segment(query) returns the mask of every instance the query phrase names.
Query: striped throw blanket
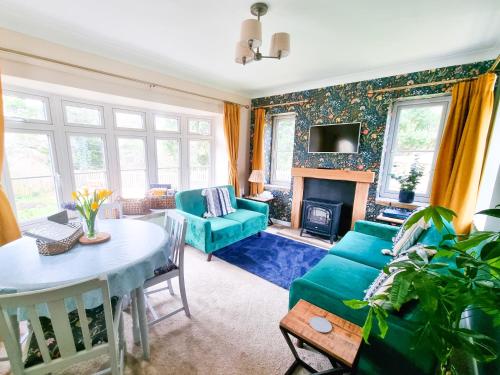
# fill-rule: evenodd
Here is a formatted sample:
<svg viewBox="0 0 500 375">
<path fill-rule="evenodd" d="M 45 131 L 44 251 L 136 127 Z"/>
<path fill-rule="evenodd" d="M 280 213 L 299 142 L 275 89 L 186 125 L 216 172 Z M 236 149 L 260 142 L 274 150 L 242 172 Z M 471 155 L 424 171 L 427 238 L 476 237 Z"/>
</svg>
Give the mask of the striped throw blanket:
<svg viewBox="0 0 500 375">
<path fill-rule="evenodd" d="M 213 217 L 217 217 L 224 216 L 228 214 L 236 211 L 232 206 L 229 192 L 226 187 L 216 187 L 202 190 L 202 194 L 206 199 L 207 212 L 203 213 L 205 218 Z"/>
</svg>

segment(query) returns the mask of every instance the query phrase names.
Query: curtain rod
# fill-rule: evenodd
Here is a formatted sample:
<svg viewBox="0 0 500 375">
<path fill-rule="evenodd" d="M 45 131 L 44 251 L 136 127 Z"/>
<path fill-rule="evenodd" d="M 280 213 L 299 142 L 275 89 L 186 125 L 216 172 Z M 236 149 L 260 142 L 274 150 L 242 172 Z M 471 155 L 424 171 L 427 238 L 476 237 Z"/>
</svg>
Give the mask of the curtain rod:
<svg viewBox="0 0 500 375">
<path fill-rule="evenodd" d="M 224 100 L 214 97 L 206 95 L 194 93 L 189 91 L 153 82 L 130 77 L 97 69 L 58 60 L 25 52 L 2 47 L 0 47 L 0 51 L 23 56 L 56 64 L 78 69 L 97 74 L 109 76 L 115 78 L 131 81 L 137 83 L 146 85 L 152 88 L 157 87 L 172 91 L 217 101 L 224 102 Z M 237 104 L 249 110 L 250 105 Z"/>
<path fill-rule="evenodd" d="M 414 84 L 410 85 L 393 87 L 373 90 L 368 90 L 368 94 L 382 93 L 386 92 L 397 91 L 413 88 L 432 86 L 438 85 L 455 83 L 477 79 L 477 77 L 471 77 L 469 78 L 453 79 L 437 81 L 433 82 L 425 83 Z M 487 72 L 494 72 L 500 62 L 500 54 L 494 62 Z"/>
<path fill-rule="evenodd" d="M 300 104 L 304 104 L 309 102 L 311 100 L 307 99 L 305 100 L 290 102 L 282 103 L 266 105 L 254 107 L 251 108 L 253 109 L 264 108 L 268 108 L 282 106 L 287 106 Z"/>
</svg>

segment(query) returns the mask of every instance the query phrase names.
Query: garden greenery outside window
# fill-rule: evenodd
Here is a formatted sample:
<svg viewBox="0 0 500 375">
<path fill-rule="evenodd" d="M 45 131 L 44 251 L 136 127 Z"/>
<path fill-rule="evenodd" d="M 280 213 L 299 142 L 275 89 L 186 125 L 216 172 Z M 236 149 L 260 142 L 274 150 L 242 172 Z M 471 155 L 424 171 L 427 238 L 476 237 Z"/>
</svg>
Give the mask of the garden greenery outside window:
<svg viewBox="0 0 500 375">
<path fill-rule="evenodd" d="M 270 181 L 271 185 L 290 187 L 291 179 L 291 171 L 293 160 L 293 155 L 295 135 L 295 115 L 280 115 L 273 118 L 272 152 L 271 161 L 271 172 Z"/>
<path fill-rule="evenodd" d="M 411 166 L 415 163 L 423 169 L 423 175 L 415 190 L 415 201 L 424 203 L 429 201 L 432 179 L 441 139 L 449 108 L 450 96 L 447 95 L 425 99 L 414 99 L 395 102 L 392 109 L 385 142 L 382 166 L 379 182 L 379 198 L 397 199 L 400 188 L 398 181 L 390 175 L 400 176 L 405 175 L 410 171 Z"/>
<path fill-rule="evenodd" d="M 146 108 L 138 108 L 111 104 L 16 87 L 10 87 L 3 92 L 5 123 L 5 171 L 2 182 L 19 222 L 24 223 L 42 218 L 58 212 L 62 204 L 71 200 L 71 192 L 87 186 L 90 190 L 107 187 L 115 192 L 115 197 L 142 198 L 151 183 L 171 184 L 175 190 L 211 186 L 214 180 L 213 129 L 214 118 L 181 113 L 164 113 Z"/>
</svg>

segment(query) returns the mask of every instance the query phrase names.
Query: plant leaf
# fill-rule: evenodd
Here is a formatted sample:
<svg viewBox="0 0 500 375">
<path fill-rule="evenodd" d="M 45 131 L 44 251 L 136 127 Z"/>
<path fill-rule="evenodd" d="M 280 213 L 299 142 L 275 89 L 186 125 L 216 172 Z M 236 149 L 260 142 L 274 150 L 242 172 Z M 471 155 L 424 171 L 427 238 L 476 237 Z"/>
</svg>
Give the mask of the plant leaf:
<svg viewBox="0 0 500 375">
<path fill-rule="evenodd" d="M 500 257 L 500 241 L 496 241 L 487 243 L 482 249 L 480 255 L 482 260 L 485 261 L 494 259 Z"/>
<path fill-rule="evenodd" d="M 451 210 L 441 206 L 435 206 L 435 208 L 438 214 L 442 216 L 447 222 L 450 222 L 454 219 L 452 218 L 457 216 L 455 212 Z"/>
<path fill-rule="evenodd" d="M 355 300 L 344 300 L 343 303 L 347 306 L 353 309 L 360 309 L 365 307 L 369 304 L 368 303 L 367 301 Z"/>
<path fill-rule="evenodd" d="M 387 314 L 387 312 L 383 309 L 379 308 L 375 308 L 375 313 L 377 320 L 378 326 L 380 333 L 380 337 L 385 338 L 386 335 L 388 330 L 388 324 L 386 320 Z"/>
<path fill-rule="evenodd" d="M 403 303 L 407 301 L 408 292 L 411 285 L 411 278 L 406 276 L 404 271 L 396 275 L 390 290 L 390 301 L 396 310 L 400 309 Z"/>
<path fill-rule="evenodd" d="M 500 218 L 500 209 L 496 208 L 492 209 L 488 209 L 477 212 L 476 214 L 481 214 L 494 217 Z M 500 206 L 500 205 L 495 206 L 498 207 Z"/>
<path fill-rule="evenodd" d="M 363 338 L 365 342 L 365 343 L 369 344 L 369 342 L 368 340 L 372 329 L 373 321 L 373 311 L 371 308 L 368 313 L 364 324 L 362 328 L 363 330 Z"/>
<path fill-rule="evenodd" d="M 426 213 L 429 208 L 430 207 L 425 208 L 425 209 L 418 211 L 412 215 L 409 219 L 405 224 L 405 228 L 409 228 L 410 227 L 421 219 Z"/>
</svg>

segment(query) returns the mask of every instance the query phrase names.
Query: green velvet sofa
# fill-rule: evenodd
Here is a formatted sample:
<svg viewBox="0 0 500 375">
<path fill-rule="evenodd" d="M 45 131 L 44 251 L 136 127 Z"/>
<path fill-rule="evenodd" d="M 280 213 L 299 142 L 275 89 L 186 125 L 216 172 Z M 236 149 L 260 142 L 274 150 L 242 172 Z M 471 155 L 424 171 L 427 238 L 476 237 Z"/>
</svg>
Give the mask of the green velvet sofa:
<svg viewBox="0 0 500 375">
<path fill-rule="evenodd" d="M 267 228 L 269 209 L 268 204 L 235 197 L 233 186 L 226 186 L 229 191 L 232 205 L 237 211 L 222 217 L 208 218 L 204 218 L 203 215 L 206 211 L 206 206 L 205 199 L 202 195 L 202 189 L 188 190 L 177 193 L 175 197 L 176 205 L 177 210 L 187 218 L 186 243 L 208 254 L 209 261 L 213 252 L 247 237 L 256 234 Z"/>
<path fill-rule="evenodd" d="M 354 323 L 362 326 L 366 317 L 367 309 L 353 310 L 343 304 L 343 300 L 363 299 L 365 291 L 392 257 L 382 254 L 381 249 L 392 249 L 392 238 L 397 233 L 398 227 L 367 221 L 356 221 L 353 231 L 348 232 L 329 252 L 322 260 L 302 277 L 292 281 L 289 297 L 289 308 L 292 308 L 301 298 Z M 370 345 L 362 344 L 358 366 L 358 374 L 434 374 L 437 363 L 432 353 L 424 348 L 412 349 L 415 344 L 413 340 L 418 314 L 417 303 L 403 307 L 402 311 L 390 313 L 388 321 L 389 331 L 384 340 L 375 335 L 370 336 Z M 436 245 L 442 238 L 436 228 L 432 226 L 419 237 L 418 242 L 429 245 Z"/>
</svg>

